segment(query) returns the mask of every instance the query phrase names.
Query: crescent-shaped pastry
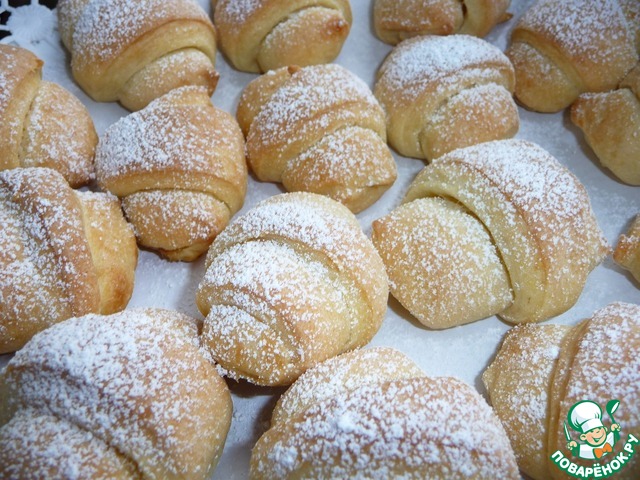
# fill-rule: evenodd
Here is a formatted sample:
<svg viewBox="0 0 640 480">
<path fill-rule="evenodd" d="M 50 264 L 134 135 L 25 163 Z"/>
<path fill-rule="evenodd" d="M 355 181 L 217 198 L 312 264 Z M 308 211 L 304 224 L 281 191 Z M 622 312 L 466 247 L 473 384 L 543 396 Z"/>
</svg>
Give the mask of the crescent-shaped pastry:
<svg viewBox="0 0 640 480">
<path fill-rule="evenodd" d="M 269 430 L 263 434 L 252 451 L 250 479 L 293 478 L 387 478 L 476 479 L 490 478 L 515 479 L 519 476 L 513 452 L 497 417 L 478 393 L 460 380 L 448 377 L 432 378 L 423 373 L 412 361 L 396 350 L 381 347 L 347 353 L 327 361 L 307 371 L 285 392 L 276 405 Z"/>
<path fill-rule="evenodd" d="M 125 221 L 116 198 L 109 194 L 73 191 L 58 172 L 47 168 L 18 168 L 0 172 L 0 289 L 0 353 L 12 352 L 20 348 L 36 333 L 56 323 L 71 317 L 92 313 L 113 313 L 125 308 L 132 294 L 138 252 L 132 230 Z"/>
<path fill-rule="evenodd" d="M 71 70 L 74 78 L 87 94 L 95 100 L 101 102 L 117 101 L 130 110 L 139 110 L 155 99 L 175 88 L 187 85 L 205 86 L 210 96 L 217 85 L 218 75 L 214 68 L 216 52 L 216 34 L 213 24 L 204 10 L 193 0 L 148 0 L 140 1 L 118 0 L 60 0 L 57 8 L 60 33 L 64 44 L 71 54 Z"/>
<path fill-rule="evenodd" d="M 93 159 L 98 138 L 92 120 L 86 109 L 76 97 L 59 85 L 42 80 L 43 62 L 28 50 L 10 45 L 0 44 L 0 148 L 2 152 L 0 159 L 0 170 L 22 167 L 47 167 L 59 171 L 72 187 L 79 187 L 90 182 L 94 176 Z"/>
<path fill-rule="evenodd" d="M 510 4 L 510 0 L 466 0 L 462 2 L 454 0 L 375 0 L 373 9 L 375 33 L 382 41 L 394 45 L 408 38 L 423 35 L 448 35 L 458 33 L 484 37 L 496 24 L 506 20 L 511 17 L 506 12 Z"/>
<path fill-rule="evenodd" d="M 519 127 L 518 111 L 512 97 L 515 81 L 513 67 L 505 55 L 496 47 L 480 39 L 467 35 L 423 36 L 403 41 L 388 56 L 378 71 L 374 94 L 385 110 L 389 144 L 402 155 L 429 160 L 436 158 L 452 150 L 488 141 L 509 138 L 515 135 Z"/>
<path fill-rule="evenodd" d="M 603 92 L 614 89 L 622 79 L 637 63 L 640 46 L 640 3 L 635 0 L 542 0 L 535 3 L 518 22 L 511 35 L 511 43 L 506 53 L 513 63 L 516 74 L 515 97 L 527 108 L 542 112 L 557 112 L 571 105 L 582 92 Z"/>
<path fill-rule="evenodd" d="M 232 403 L 227 386 L 199 347 L 197 323 L 194 319 L 172 311 L 156 309 L 133 309 L 109 316 L 89 315 L 68 320 L 36 335 L 9 363 L 0 377 L 0 478 L 107 478 L 130 479 L 151 478 L 203 480 L 209 478 L 221 454 L 231 421 Z"/>
<path fill-rule="evenodd" d="M 352 21 L 351 10 L 349 0 L 212 0 L 214 11 L 214 21 L 220 38 L 220 48 L 235 68 L 243 71 L 259 73 L 291 65 L 299 65 L 304 66 L 329 63 L 337 57 L 349 33 Z"/>
<path fill-rule="evenodd" d="M 625 269 L 629 270 L 635 279 L 640 283 L 640 213 L 634 219 L 626 233 L 620 236 L 613 254 L 614 261 Z"/>
<path fill-rule="evenodd" d="M 620 180 L 631 185 L 640 185 L 640 87 L 640 63 L 621 82 L 618 89 L 602 93 L 589 93 L 580 95 L 571 108 L 571 121 L 582 129 L 587 143 L 591 146 L 601 163 L 617 176 Z"/>
<path fill-rule="evenodd" d="M 290 193 L 269 198 L 228 226 L 211 246 L 206 261 L 206 273 L 197 291 L 197 305 L 204 316 L 203 339 L 216 361 L 234 378 L 242 378 L 261 385 L 289 385 L 308 368 L 326 359 L 368 343 L 379 328 L 386 312 L 388 289 L 384 266 L 370 241 L 363 233 L 354 215 L 342 205 L 326 197 L 308 193 Z"/>
<path fill-rule="evenodd" d="M 237 118 L 247 139 L 247 159 L 253 171 L 261 181 L 282 182 L 287 191 L 304 191 L 326 195 L 344 204 L 356 213 L 373 204 L 394 182 L 397 175 L 395 162 L 386 144 L 384 112 L 367 86 L 353 74 L 338 65 L 319 65 L 302 68 L 289 67 L 270 72 L 251 82 L 245 89 L 238 105 Z"/>
<path fill-rule="evenodd" d="M 610 251 L 597 223 L 584 187 L 577 178 L 540 146 L 520 140 L 505 140 L 486 143 L 453 151 L 435 160 L 419 174 L 409 188 L 402 205 L 373 224 L 372 239 L 383 259 L 389 276 L 392 294 L 421 322 L 432 328 L 444 328 L 473 321 L 496 314 L 513 323 L 542 321 L 566 311 L 576 302 L 583 289 L 587 276 Z"/>
<path fill-rule="evenodd" d="M 637 436 L 640 425 L 640 305 L 614 303 L 598 311 L 590 318 L 573 327 L 561 325 L 519 325 L 508 332 L 495 359 L 482 375 L 492 404 L 503 424 L 513 447 L 521 470 L 535 480 L 573 478 L 561 470 L 552 457 L 559 458 L 557 452 L 578 466 L 593 468 L 595 462 L 602 467 L 611 461 L 611 455 L 597 460 L 584 460 L 574 456 L 567 444 L 574 438 L 580 438 L 572 428 L 564 428 L 570 421 L 568 414 L 574 405 L 585 400 L 601 405 L 601 424 L 614 421 L 605 415 L 606 404 L 614 399 L 620 402 L 613 418 L 619 426 L 620 441 L 616 443 L 614 456 L 621 452 L 630 434 Z M 630 480 L 640 476 L 640 462 L 634 454 L 624 466 L 616 472 L 615 478 Z"/>
<path fill-rule="evenodd" d="M 212 106 L 207 90 L 203 87 L 190 86 L 177 89 L 159 98 L 143 109 L 120 120 L 110 127 L 100 140 L 96 155 L 96 173 L 100 186 L 121 198 L 125 214 L 134 227 L 140 245 L 156 250 L 170 260 L 192 261 L 205 252 L 215 237 L 227 224 L 232 215 L 242 207 L 246 190 L 247 175 L 242 134 L 233 116 Z"/>
</svg>

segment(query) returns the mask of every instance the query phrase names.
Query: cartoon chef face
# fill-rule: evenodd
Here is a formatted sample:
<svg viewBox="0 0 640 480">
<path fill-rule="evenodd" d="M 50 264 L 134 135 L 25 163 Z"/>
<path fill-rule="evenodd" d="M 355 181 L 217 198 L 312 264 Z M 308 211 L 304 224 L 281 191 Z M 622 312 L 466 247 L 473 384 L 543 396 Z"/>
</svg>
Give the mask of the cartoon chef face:
<svg viewBox="0 0 640 480">
<path fill-rule="evenodd" d="M 589 445 L 595 447 L 601 446 L 606 442 L 607 438 L 607 433 L 608 431 L 606 427 L 602 426 L 603 427 L 597 427 L 592 429 L 587 432 L 580 435 L 580 439 L 585 442 Z"/>
<path fill-rule="evenodd" d="M 574 430 L 581 432 L 580 439 L 592 446 L 598 446 L 602 444 L 606 441 L 607 431 L 602 422 L 602 410 L 598 404 L 591 401 L 586 400 L 576 403 L 569 412 L 568 419 L 569 423 Z"/>
</svg>

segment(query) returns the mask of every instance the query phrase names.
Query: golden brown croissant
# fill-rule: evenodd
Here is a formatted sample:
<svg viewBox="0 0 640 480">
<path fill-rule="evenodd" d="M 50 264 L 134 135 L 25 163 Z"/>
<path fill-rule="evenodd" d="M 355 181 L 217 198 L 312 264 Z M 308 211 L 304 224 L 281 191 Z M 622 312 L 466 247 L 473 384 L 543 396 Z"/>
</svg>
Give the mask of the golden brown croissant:
<svg viewBox="0 0 640 480">
<path fill-rule="evenodd" d="M 242 207 L 246 190 L 247 175 L 242 134 L 233 116 L 212 106 L 206 87 L 189 86 L 177 89 L 157 99 L 142 110 L 131 114 L 111 126 L 100 140 L 96 155 L 96 173 L 100 186 L 121 198 L 125 215 L 134 226 L 139 244 L 156 250 L 168 259 L 190 261 L 195 259 L 205 252 L 215 237 L 227 224 L 231 216 Z"/>
<path fill-rule="evenodd" d="M 289 385 L 306 369 L 330 357 L 368 343 L 380 326 L 386 311 L 388 288 L 384 267 L 372 244 L 363 233 L 354 215 L 342 205 L 326 197 L 308 193 L 292 193 L 270 197 L 228 226 L 212 244 L 206 259 L 206 274 L 199 286 L 196 299 L 199 309 L 206 317 L 202 335 L 215 360 L 234 378 L 242 378 L 261 385 Z"/>
<path fill-rule="evenodd" d="M 433 378 L 428 376 L 403 354 L 390 348 L 374 348 L 344 354 L 329 360 L 305 372 L 281 397 L 274 411 L 270 428 L 259 440 L 252 452 L 250 479 L 292 478 L 375 478 L 484 479 L 488 478 L 517 479 L 519 475 L 514 455 L 499 420 L 486 403 L 471 387 L 456 379 L 448 377 Z"/>
<path fill-rule="evenodd" d="M 505 140 L 486 143 L 453 151 L 430 164 L 416 177 L 405 197 L 403 205 L 374 223 L 372 238 L 386 266 L 392 293 L 421 323 L 433 328 L 444 328 L 477 320 L 495 314 L 513 323 L 542 321 L 566 311 L 577 301 L 589 273 L 605 257 L 609 249 L 592 211 L 586 190 L 577 178 L 540 146 L 520 140 Z"/>
<path fill-rule="evenodd" d="M 493 407 L 503 423 L 515 452 L 521 470 L 533 479 L 567 479 L 572 477 L 565 473 L 570 462 L 581 468 L 591 468 L 591 474 L 581 478 L 593 478 L 594 463 L 599 464 L 601 473 L 605 465 L 611 473 L 615 465 L 612 461 L 614 455 L 619 461 L 614 478 L 637 479 L 640 474 L 640 464 L 637 453 L 620 465 L 620 454 L 627 455 L 624 449 L 631 435 L 639 438 L 640 422 L 640 306 L 621 303 L 615 303 L 596 312 L 593 317 L 573 327 L 561 325 L 520 325 L 509 331 L 496 357 L 483 376 Z M 608 422 L 619 425 L 619 440 L 615 442 L 609 455 L 596 458 L 593 454 L 594 437 L 585 435 L 591 427 L 599 429 L 616 430 Z M 616 434 L 606 433 L 600 436 L 600 446 Z M 614 413 L 610 411 L 614 404 L 606 405 L 611 400 L 617 400 L 618 406 Z M 572 409 L 577 403 L 586 400 L 591 404 Z M 637 441 L 630 446 L 637 451 Z M 568 445 L 572 440 L 575 444 L 571 450 Z M 609 413 L 607 422 L 604 412 L 605 408 Z"/>
<path fill-rule="evenodd" d="M 397 175 L 395 162 L 386 144 L 384 113 L 366 85 L 354 75 L 339 65 L 320 65 L 303 68 L 289 67 L 270 72 L 251 82 L 243 92 L 236 115 L 247 140 L 247 157 L 253 171 L 261 181 L 281 182 L 288 191 L 305 191 L 327 195 L 344 204 L 356 213 L 371 205 L 393 184 Z"/>
<path fill-rule="evenodd" d="M 506 20 L 511 17 L 506 12 L 510 4 L 510 0 L 467 0 L 463 2 L 456 0 L 375 0 L 373 9 L 375 33 L 382 41 L 394 45 L 408 38 L 423 35 L 448 35 L 458 33 L 484 37 L 496 24 Z"/>
<path fill-rule="evenodd" d="M 506 53 L 514 64 L 516 75 L 516 97 L 527 108 L 543 112 L 554 112 L 566 108 L 585 92 L 601 92 L 613 89 L 637 62 L 640 48 L 640 3 L 635 0 L 541 0 L 533 5 L 519 21 L 512 33 L 511 44 Z"/>
<path fill-rule="evenodd" d="M 378 71 L 374 93 L 386 111 L 387 129 L 390 145 L 402 155 L 430 160 L 455 149 L 487 141 L 513 137 L 519 128 L 519 119 L 517 109 L 512 97 L 514 86 L 514 75 L 513 66 L 500 50 L 483 40 L 467 35 L 454 35 L 446 37 L 426 36 L 405 40 L 390 53 Z"/>
<path fill-rule="evenodd" d="M 98 139 L 92 119 L 86 109 L 75 96 L 59 85 L 41 80 L 43 62 L 28 50 L 10 45 L 0 44 L 0 133 L 0 148 L 3 153 L 0 159 L 0 170 L 22 167 L 48 167 L 59 171 L 73 188 L 88 184 L 94 174 L 93 163 L 95 148 Z"/>
<path fill-rule="evenodd" d="M 133 233 L 123 217 L 117 200 L 108 194 L 73 191 L 57 171 L 45 168 L 19 168 L 0 172 L 0 224 L 3 230 L 0 239 L 0 353 L 12 352 L 22 347 L 35 333 L 70 317 L 91 313 L 112 313 L 124 309 L 132 293 L 137 254 Z"/>
<path fill-rule="evenodd" d="M 133 309 L 109 316 L 88 315 L 58 324 L 35 336 L 10 362 L 0 378 L 0 478 L 120 478 L 204 479 L 209 477 L 220 456 L 230 424 L 232 404 L 226 384 L 199 348 L 197 324 L 194 319 L 172 311 L 156 309 Z"/>
<path fill-rule="evenodd" d="M 73 76 L 80 85 L 94 100 L 103 102 L 118 101 L 129 110 L 139 110 L 153 100 L 175 88 L 187 85 L 198 85 L 206 87 L 210 96 L 215 89 L 219 75 L 214 70 L 216 50 L 216 35 L 213 25 L 204 10 L 193 0 L 149 0 L 132 2 L 128 0 L 61 0 L 58 4 L 59 27 L 63 43 L 71 53 L 71 68 Z"/>
<path fill-rule="evenodd" d="M 634 219 L 626 234 L 621 235 L 613 254 L 614 261 L 624 268 L 630 271 L 636 280 L 640 283 L 640 213 Z"/>
<path fill-rule="evenodd" d="M 225 54 L 233 66 L 239 70 L 258 73 L 291 65 L 299 65 L 303 66 L 328 63 L 337 57 L 348 35 L 352 21 L 351 10 L 349 0 L 212 0 L 215 24 L 218 31 L 221 51 Z"/>
<path fill-rule="evenodd" d="M 618 89 L 603 93 L 594 93 L 582 94 L 571 107 L 571 118 L 574 123 L 583 130 L 587 142 L 592 148 L 603 165 L 608 168 L 621 180 L 632 185 L 640 185 L 640 87 L 640 63 L 621 82 Z"/>
</svg>

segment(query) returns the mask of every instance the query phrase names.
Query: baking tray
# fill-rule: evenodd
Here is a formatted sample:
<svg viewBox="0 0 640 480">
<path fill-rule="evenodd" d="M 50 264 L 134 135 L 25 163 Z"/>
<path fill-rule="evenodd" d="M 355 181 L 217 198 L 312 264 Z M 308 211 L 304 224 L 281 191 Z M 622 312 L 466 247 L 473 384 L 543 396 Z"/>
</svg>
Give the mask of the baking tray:
<svg viewBox="0 0 640 480">
<path fill-rule="evenodd" d="M 480 376 L 496 352 L 503 336 L 511 326 L 495 317 L 442 331 L 430 330 L 420 325 L 391 296 L 385 322 L 370 344 L 396 347 L 410 357 L 429 375 L 455 376 L 473 385 L 484 395 L 485 391 Z M 554 114 L 539 114 L 519 108 L 521 124 L 517 137 L 540 144 L 571 170 L 585 185 L 601 227 L 612 246 L 640 209 L 640 187 L 625 186 L 603 169 L 566 112 Z M 59 40 L 56 17 L 49 9 L 32 0 L 32 5 L 11 9 L 10 34 L 2 40 L 30 49 L 45 61 L 44 79 L 59 83 L 78 96 L 90 111 L 99 134 L 128 112 L 116 103 L 98 104 L 87 97 L 73 81 L 69 69 L 69 56 Z M 251 448 L 267 427 L 273 406 L 284 389 L 256 387 L 246 383 L 230 382 L 234 406 L 233 420 L 222 458 L 212 478 L 223 479 L 247 479 Z M 191 263 L 171 263 L 148 251 L 140 251 L 135 287 L 129 307 L 160 307 L 174 309 L 202 319 L 195 305 L 195 291 L 204 273 L 204 259 Z M 615 265 L 610 256 L 592 272 L 577 304 L 564 314 L 552 319 L 551 323 L 574 324 L 613 301 L 640 303 L 640 290 L 630 275 Z M 352 0 L 354 21 L 351 32 L 336 62 L 358 75 L 372 88 L 375 80 L 375 72 L 392 48 L 374 37 L 372 25 L 372 2 L 368 0 Z M 411 181 L 424 166 L 423 161 L 401 157 L 394 152 L 398 168 L 398 179 L 376 204 L 357 215 L 363 229 L 369 236 L 372 221 L 388 213 L 400 203 Z M 241 91 L 256 75 L 234 71 L 219 53 L 216 66 L 220 74 L 218 87 L 212 98 L 215 105 L 234 114 Z M 507 46 L 509 33 L 517 20 L 534 0 L 515 0 L 509 10 L 514 16 L 493 30 L 485 39 L 504 50 Z M 244 208 L 236 215 L 241 215 L 261 200 L 284 191 L 279 185 L 259 182 L 250 176 Z M 199 0 L 208 13 L 212 9 L 207 0 Z M 4 366 L 11 356 L 0 356 L 0 366 Z M 9 9 L 7 0 L 0 0 L 0 9 Z"/>
</svg>

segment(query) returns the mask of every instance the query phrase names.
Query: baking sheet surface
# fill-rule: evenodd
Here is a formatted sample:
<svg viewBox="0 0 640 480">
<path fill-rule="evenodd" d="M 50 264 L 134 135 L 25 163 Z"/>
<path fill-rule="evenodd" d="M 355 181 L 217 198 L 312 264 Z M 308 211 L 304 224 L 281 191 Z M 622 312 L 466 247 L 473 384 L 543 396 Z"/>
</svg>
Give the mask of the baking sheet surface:
<svg viewBox="0 0 640 480">
<path fill-rule="evenodd" d="M 430 375 L 450 375 L 458 377 L 475 386 L 484 394 L 480 375 L 495 353 L 504 334 L 511 326 L 494 317 L 467 325 L 442 331 L 430 331 L 419 324 L 391 297 L 386 319 L 371 344 L 396 347 L 413 359 Z M 539 143 L 572 171 L 586 185 L 597 219 L 612 246 L 640 208 L 640 187 L 625 186 L 600 167 L 595 156 L 583 140 L 581 133 L 570 121 L 566 112 L 555 114 L 539 114 L 520 109 L 521 128 L 516 137 Z M 13 35 L 4 39 L 30 49 L 45 61 L 44 78 L 61 84 L 78 96 L 92 114 L 99 134 L 128 112 L 116 104 L 98 104 L 89 99 L 72 80 L 68 67 L 69 56 L 59 40 L 55 17 L 43 7 L 33 7 L 27 21 L 14 23 Z M 137 268 L 135 289 L 129 307 L 159 307 L 170 308 L 201 318 L 195 304 L 195 290 L 204 273 L 203 258 L 192 264 L 167 262 L 151 252 L 141 251 Z M 250 385 L 231 383 L 235 412 L 223 456 L 213 478 L 226 479 L 247 479 L 251 447 L 268 425 L 271 410 L 283 389 L 254 387 Z M 554 323 L 574 324 L 612 301 L 640 303 L 640 292 L 630 275 L 617 267 L 609 256 L 590 276 L 582 296 L 572 309 L 550 321 Z M 376 71 L 391 48 L 374 37 L 372 26 L 372 1 L 352 0 L 354 23 L 349 37 L 337 62 L 358 75 L 372 88 Z M 420 160 L 403 158 L 394 152 L 398 167 L 398 181 L 376 204 L 358 215 L 363 229 L 369 236 L 372 221 L 386 214 L 399 204 L 409 184 L 424 165 Z M 221 78 L 212 100 L 215 105 L 234 114 L 238 99 L 244 86 L 257 75 L 235 72 L 219 53 L 216 66 Z M 495 28 L 486 39 L 504 50 L 507 44 L 509 31 L 533 0 L 514 0 L 510 10 L 514 18 Z M 284 191 L 280 186 L 256 181 L 250 177 L 243 213 L 261 200 Z M 211 10 L 208 1 L 199 0 L 206 12 Z M 6 364 L 10 356 L 0 356 L 0 365 Z"/>
</svg>

